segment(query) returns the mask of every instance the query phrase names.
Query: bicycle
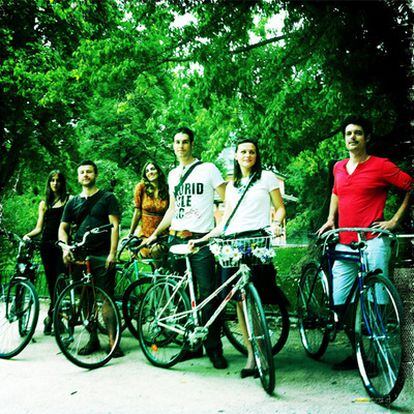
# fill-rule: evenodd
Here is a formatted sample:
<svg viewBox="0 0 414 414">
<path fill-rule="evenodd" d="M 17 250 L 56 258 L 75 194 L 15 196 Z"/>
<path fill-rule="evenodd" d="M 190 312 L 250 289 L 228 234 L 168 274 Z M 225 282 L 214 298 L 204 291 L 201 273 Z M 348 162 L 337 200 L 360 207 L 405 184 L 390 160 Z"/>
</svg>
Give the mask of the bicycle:
<svg viewBox="0 0 414 414">
<path fill-rule="evenodd" d="M 350 305 L 354 297 L 356 306 L 353 314 L 355 339 L 355 347 L 359 372 L 364 386 L 369 396 L 376 402 L 384 405 L 389 404 L 397 398 L 404 385 L 404 378 L 402 368 L 402 353 L 400 331 L 402 312 L 402 302 L 396 289 L 390 280 L 380 275 L 381 270 L 368 268 L 366 249 L 367 244 L 363 234 L 374 233 L 395 239 L 395 235 L 385 230 L 366 228 L 342 228 L 325 232 L 321 237 L 322 242 L 322 257 L 319 264 L 310 263 L 304 267 L 298 286 L 298 322 L 301 341 L 306 352 L 313 359 L 320 359 L 325 352 L 329 343 L 335 339 L 337 331 L 345 325 L 345 315 L 350 309 Z M 332 268 L 335 258 L 358 263 L 358 274 L 345 301 L 345 312 L 340 316 L 333 310 L 332 287 Z M 344 252 L 334 251 L 339 232 L 351 232 L 357 232 L 358 241 L 351 243 L 352 252 Z"/>
<path fill-rule="evenodd" d="M 118 309 L 111 297 L 100 287 L 95 285 L 93 275 L 91 271 L 91 259 L 88 255 L 84 260 L 77 260 L 73 263 L 83 267 L 81 279 L 76 281 L 73 272 L 72 264 L 70 264 L 66 281 L 67 285 L 57 298 L 53 316 L 53 321 L 56 341 L 60 349 L 67 359 L 79 367 L 91 369 L 100 367 L 107 363 L 113 356 L 119 345 L 121 334 L 120 317 Z M 90 235 L 97 234 L 107 231 L 111 228 L 112 223 L 92 229 L 84 234 L 82 241 L 65 246 L 77 257 Z M 101 346 L 110 336 L 109 347 Z M 91 340 L 94 345 L 93 351 L 87 349 Z M 58 243 L 62 248 L 62 243 Z"/>
<path fill-rule="evenodd" d="M 9 281 L 2 280 L 0 275 L 0 358 L 5 359 L 9 359 L 19 354 L 28 345 L 34 334 L 38 322 L 40 305 L 37 292 L 34 286 L 35 277 L 39 266 L 33 263 L 33 257 L 37 243 L 31 240 L 23 240 L 18 236 L 9 232 L 1 231 L 10 240 L 18 240 L 18 253 L 16 259 L 15 270 Z"/>
<path fill-rule="evenodd" d="M 140 345 L 146 358 L 155 366 L 167 368 L 173 366 L 181 360 L 187 350 L 193 351 L 201 346 L 207 335 L 209 326 L 213 323 L 236 293 L 240 294 L 244 316 L 246 321 L 248 336 L 253 348 L 255 360 L 263 388 L 268 394 L 272 395 L 275 385 L 275 372 L 268 329 L 265 316 L 258 293 L 250 280 L 251 276 L 250 268 L 246 263 L 250 258 L 248 254 L 240 255 L 240 267 L 230 278 L 199 304 L 197 303 L 190 261 L 190 256 L 205 246 L 196 248 L 193 252 L 188 250 L 188 244 L 173 245 L 169 251 L 175 255 L 185 258 L 186 268 L 184 275 L 170 274 L 154 283 L 147 291 L 140 305 L 138 315 L 138 329 Z M 230 267 L 228 262 L 221 257 L 213 246 L 222 243 L 229 248 L 240 240 L 249 241 L 252 246 L 270 242 L 270 237 L 263 237 L 247 239 L 215 239 L 209 244 L 213 253 L 224 266 Z M 200 312 L 206 305 L 230 287 L 230 289 L 209 319 L 203 325 L 200 320 Z M 232 262 L 231 267 L 239 263 Z"/>
</svg>

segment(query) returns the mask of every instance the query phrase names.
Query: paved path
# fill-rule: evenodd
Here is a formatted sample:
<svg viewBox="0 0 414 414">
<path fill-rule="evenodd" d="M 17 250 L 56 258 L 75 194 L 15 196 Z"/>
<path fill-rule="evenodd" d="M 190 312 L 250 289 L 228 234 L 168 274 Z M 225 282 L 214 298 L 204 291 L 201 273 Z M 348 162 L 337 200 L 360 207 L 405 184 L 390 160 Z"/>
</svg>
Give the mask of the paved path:
<svg viewBox="0 0 414 414">
<path fill-rule="evenodd" d="M 307 413 L 410 413 L 414 412 L 414 391 L 412 386 L 407 386 L 391 410 L 380 407 L 368 400 L 357 372 L 336 373 L 329 368 L 332 362 L 340 360 L 347 351 L 345 345 L 336 343 L 330 346 L 323 362 L 316 362 L 306 358 L 299 342 L 297 331 L 292 331 L 287 345 L 276 358 L 276 396 L 270 397 L 262 390 L 259 380 L 238 378 L 245 359 L 225 341 L 225 354 L 229 362 L 229 368 L 222 371 L 215 370 L 206 358 L 181 363 L 168 370 L 156 368 L 149 364 L 139 349 L 138 343 L 127 334 L 123 340 L 123 348 L 126 353 L 124 358 L 113 360 L 105 367 L 92 371 L 83 370 L 71 364 L 59 352 L 53 338 L 42 336 L 40 322 L 35 337 L 35 343 L 31 343 L 19 356 L 9 361 L 0 361 L 0 414 L 28 413 L 39 414 L 52 413 L 56 414 L 157 413 L 189 413 L 193 414 L 214 413 L 236 414 Z"/>
</svg>

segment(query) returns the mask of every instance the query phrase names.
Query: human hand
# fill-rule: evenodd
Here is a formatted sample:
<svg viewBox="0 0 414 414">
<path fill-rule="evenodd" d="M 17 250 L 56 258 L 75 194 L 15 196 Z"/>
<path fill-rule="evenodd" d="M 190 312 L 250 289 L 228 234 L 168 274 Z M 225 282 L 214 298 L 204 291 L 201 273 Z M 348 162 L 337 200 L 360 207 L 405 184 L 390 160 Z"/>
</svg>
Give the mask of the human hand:
<svg viewBox="0 0 414 414">
<path fill-rule="evenodd" d="M 277 221 L 273 221 L 271 224 L 271 230 L 275 237 L 279 237 L 282 235 L 283 231 L 282 232 L 282 227 L 281 223 Z"/>
<path fill-rule="evenodd" d="M 72 252 L 69 248 L 69 246 L 61 242 L 59 244 L 62 249 L 63 255 L 63 261 L 65 265 L 67 265 L 75 260 L 74 256 Z"/>
<path fill-rule="evenodd" d="M 196 244 L 204 241 L 203 239 L 192 239 L 188 241 L 187 246 L 188 244 L 188 248 L 191 252 L 192 251 L 197 247 Z"/>
<path fill-rule="evenodd" d="M 318 237 L 320 237 L 325 231 L 335 229 L 335 225 L 333 220 L 330 220 L 328 219 L 325 224 L 320 227 L 316 232 Z"/>
<path fill-rule="evenodd" d="M 31 239 L 27 234 L 23 236 L 22 239 L 26 241 L 30 241 Z"/>
<path fill-rule="evenodd" d="M 383 221 L 373 222 L 371 226 L 373 228 L 378 229 L 391 231 L 392 230 L 397 226 L 397 223 L 393 220 L 389 220 L 387 221 Z"/>
<path fill-rule="evenodd" d="M 115 264 L 116 260 L 116 255 L 114 253 L 110 253 L 107 257 L 105 265 L 105 268 L 108 269 L 112 268 Z"/>
<path fill-rule="evenodd" d="M 153 234 L 141 243 L 142 246 L 144 246 L 154 243 L 157 238 L 157 235 L 153 233 Z"/>
</svg>

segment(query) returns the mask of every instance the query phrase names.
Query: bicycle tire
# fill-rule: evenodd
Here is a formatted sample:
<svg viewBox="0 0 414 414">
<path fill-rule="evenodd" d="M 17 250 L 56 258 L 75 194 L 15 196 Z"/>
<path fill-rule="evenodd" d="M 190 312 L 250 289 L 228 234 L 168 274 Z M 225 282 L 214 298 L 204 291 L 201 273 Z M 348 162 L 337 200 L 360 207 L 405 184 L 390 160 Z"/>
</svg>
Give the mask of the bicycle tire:
<svg viewBox="0 0 414 414">
<path fill-rule="evenodd" d="M 124 321 L 126 326 L 130 332 L 137 340 L 139 339 L 138 324 L 138 316 L 139 306 L 147 290 L 151 285 L 153 278 L 147 276 L 135 281 L 129 285 L 124 294 L 122 300 L 122 313 Z"/>
<path fill-rule="evenodd" d="M 263 304 L 263 306 L 269 331 L 272 349 L 272 355 L 275 355 L 282 350 L 288 338 L 290 327 L 289 315 L 286 306 L 280 302 L 275 304 Z M 223 331 L 228 340 L 235 348 L 237 350 L 244 355 L 247 355 L 247 350 L 244 343 L 242 333 L 238 321 L 235 304 L 232 300 L 226 307 L 223 318 Z"/>
<path fill-rule="evenodd" d="M 299 283 L 297 293 L 297 305 L 298 325 L 301 342 L 307 355 L 316 360 L 320 359 L 324 354 L 329 343 L 329 337 L 328 324 L 331 313 L 329 309 L 329 304 L 328 283 L 325 273 L 314 263 L 310 263 L 304 267 Z"/>
<path fill-rule="evenodd" d="M 54 293 L 55 303 L 65 288 L 69 285 L 69 281 L 68 276 L 64 273 L 60 273 L 57 278 L 55 284 L 54 289 Z"/>
<path fill-rule="evenodd" d="M 178 327 L 182 328 L 187 325 L 188 315 L 178 319 L 174 315 L 181 312 L 190 310 L 190 303 L 187 295 L 182 289 L 178 289 L 173 293 L 176 287 L 176 283 L 168 279 L 153 284 L 146 292 L 140 304 L 138 316 L 138 329 L 140 346 L 146 358 L 155 366 L 164 368 L 168 368 L 180 361 L 185 351 L 185 343 L 184 336 L 173 330 Z M 164 323 L 162 327 L 160 323 Z"/>
<path fill-rule="evenodd" d="M 265 315 L 258 292 L 251 282 L 246 287 L 244 298 L 244 314 L 249 337 L 252 347 L 255 361 L 259 374 L 262 386 L 269 395 L 272 395 L 275 387 L 275 370 L 268 328 Z"/>
<path fill-rule="evenodd" d="M 112 357 L 119 344 L 121 336 L 119 311 L 113 300 L 103 289 L 92 284 L 80 281 L 67 286 L 57 300 L 53 317 L 54 328 L 56 341 L 60 349 L 67 359 L 79 367 L 90 369 L 98 368 L 106 364 Z M 108 324 L 109 320 L 112 328 L 113 344 L 109 345 L 108 331 L 109 332 Z M 86 349 L 91 340 L 96 351 L 85 354 Z M 112 320 L 105 316 L 112 313 Z M 100 329 L 103 325 L 108 329 Z"/>
<path fill-rule="evenodd" d="M 364 290 L 357 296 L 358 304 L 355 317 L 355 335 L 356 353 L 360 375 L 367 393 L 377 403 L 383 405 L 389 405 L 398 397 L 404 385 L 403 362 L 403 354 L 401 336 L 401 320 L 403 312 L 403 306 L 398 292 L 390 280 L 371 271 L 364 279 Z"/>
<path fill-rule="evenodd" d="M 0 300 L 0 358 L 5 359 L 9 359 L 19 354 L 28 345 L 34 334 L 38 320 L 39 314 L 39 299 L 34 285 L 28 280 L 15 278 L 11 282 L 1 285 Z"/>
</svg>

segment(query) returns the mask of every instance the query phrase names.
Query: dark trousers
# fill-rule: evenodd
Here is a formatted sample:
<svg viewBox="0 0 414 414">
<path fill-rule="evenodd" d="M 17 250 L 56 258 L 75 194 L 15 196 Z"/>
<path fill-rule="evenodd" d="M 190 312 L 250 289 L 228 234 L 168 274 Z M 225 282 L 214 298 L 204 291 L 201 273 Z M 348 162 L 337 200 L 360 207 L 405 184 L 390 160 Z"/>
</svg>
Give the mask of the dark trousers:
<svg viewBox="0 0 414 414">
<path fill-rule="evenodd" d="M 45 242 L 40 245 L 40 253 L 45 272 L 46 280 L 50 298 L 50 305 L 48 311 L 48 316 L 52 317 L 54 305 L 56 300 L 55 295 L 55 286 L 58 275 L 65 272 L 65 268 L 63 262 L 61 249 L 55 246 L 53 242 Z"/>
<path fill-rule="evenodd" d="M 197 253 L 190 257 L 191 268 L 193 273 L 193 277 L 198 295 L 198 299 L 199 303 L 213 292 L 218 287 L 218 278 L 215 269 L 214 257 L 208 247 L 204 247 Z M 215 322 L 210 326 L 208 334 L 204 344 L 207 354 L 215 352 L 222 355 L 221 330 L 221 321 L 218 317 Z M 218 306 L 219 301 L 216 297 L 203 308 L 202 317 L 203 323 L 207 322 Z M 171 263 L 174 270 L 181 274 L 184 274 L 185 268 L 185 260 L 181 259 L 177 260 L 173 259 Z M 188 240 L 178 238 L 174 236 L 170 236 L 169 241 L 169 245 L 182 244 L 186 244 Z"/>
</svg>

